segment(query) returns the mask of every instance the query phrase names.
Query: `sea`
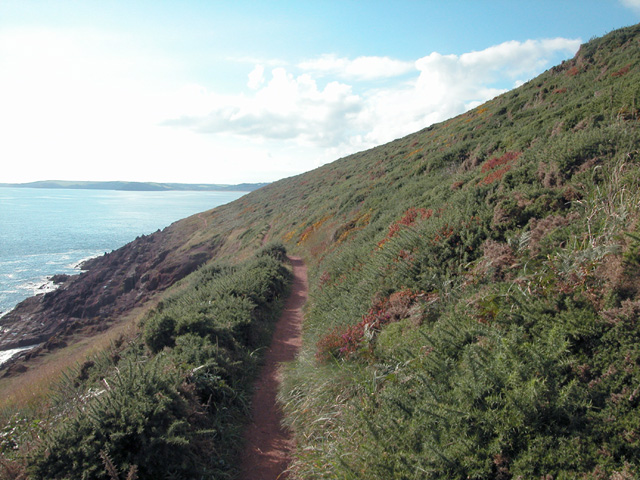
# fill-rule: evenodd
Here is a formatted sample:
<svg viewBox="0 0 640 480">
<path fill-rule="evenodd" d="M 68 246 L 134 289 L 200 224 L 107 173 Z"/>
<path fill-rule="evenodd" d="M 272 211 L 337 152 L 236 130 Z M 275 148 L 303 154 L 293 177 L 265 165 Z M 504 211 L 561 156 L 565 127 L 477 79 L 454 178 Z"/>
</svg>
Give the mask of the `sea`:
<svg viewBox="0 0 640 480">
<path fill-rule="evenodd" d="M 82 261 L 114 250 L 142 235 L 149 234 L 163 228 L 180 219 L 238 199 L 248 192 L 218 191 L 183 191 L 141 192 L 98 190 L 24 188 L 0 187 L 0 316 L 11 310 L 16 304 L 30 296 L 49 291 L 56 287 L 48 279 L 55 274 L 80 274 L 78 266 Z"/>
</svg>

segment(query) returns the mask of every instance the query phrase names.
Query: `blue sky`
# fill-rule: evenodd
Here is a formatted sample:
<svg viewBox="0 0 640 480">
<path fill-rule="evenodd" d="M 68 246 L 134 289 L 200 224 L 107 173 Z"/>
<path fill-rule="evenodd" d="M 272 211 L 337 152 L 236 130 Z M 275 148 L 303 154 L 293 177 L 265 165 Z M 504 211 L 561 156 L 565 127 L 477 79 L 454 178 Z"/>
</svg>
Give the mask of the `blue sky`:
<svg viewBox="0 0 640 480">
<path fill-rule="evenodd" d="M 526 81 L 574 54 L 581 42 L 640 21 L 640 0 L 434 1 L 160 1 L 55 1 L 1 0 L 0 5 L 0 134 L 1 182 L 23 182 L 48 179 L 157 181 L 195 183 L 229 183 L 270 181 L 306 171 L 343 156 L 378 145 L 463 112 Z"/>
</svg>

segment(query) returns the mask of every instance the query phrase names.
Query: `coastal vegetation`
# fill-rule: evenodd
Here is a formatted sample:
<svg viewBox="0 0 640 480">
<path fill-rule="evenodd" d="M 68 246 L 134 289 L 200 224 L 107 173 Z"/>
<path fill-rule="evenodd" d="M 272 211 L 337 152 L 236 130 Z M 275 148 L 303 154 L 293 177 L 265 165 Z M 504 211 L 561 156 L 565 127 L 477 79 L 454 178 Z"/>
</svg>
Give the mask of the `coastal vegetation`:
<svg viewBox="0 0 640 480">
<path fill-rule="evenodd" d="M 35 479 L 70 478 L 169 478 L 224 478 L 235 469 L 235 457 L 241 438 L 241 429 L 246 421 L 251 382 L 259 364 L 261 349 L 269 343 L 271 329 L 289 282 L 289 271 L 284 267 L 284 247 L 274 244 L 261 249 L 254 257 L 236 265 L 210 264 L 187 278 L 178 292 L 165 299 L 143 318 L 139 334 L 118 339 L 107 349 L 65 373 L 44 411 L 13 413 L 0 435 L 1 464 L 8 477 L 23 475 Z M 25 448 L 29 450 L 27 459 L 22 457 Z"/>
<path fill-rule="evenodd" d="M 58 393 L 37 408 L 3 407 L 2 418 L 0 478 L 18 478 L 26 472 L 37 478 L 231 478 L 238 432 L 246 416 L 246 401 L 259 347 L 268 343 L 269 323 L 286 288 L 287 276 L 282 263 L 285 248 L 305 258 L 309 268 L 310 297 L 303 330 L 303 347 L 298 359 L 286 367 L 279 399 L 297 444 L 290 476 L 302 479 L 631 479 L 640 476 L 640 204 L 640 26 L 635 25 L 586 42 L 573 59 L 467 113 L 376 148 L 347 157 L 308 173 L 270 184 L 226 206 L 205 213 L 198 229 L 193 218 L 185 220 L 184 245 L 215 245 L 215 256 L 165 292 L 165 299 L 148 309 L 138 330 L 63 376 Z"/>
</svg>

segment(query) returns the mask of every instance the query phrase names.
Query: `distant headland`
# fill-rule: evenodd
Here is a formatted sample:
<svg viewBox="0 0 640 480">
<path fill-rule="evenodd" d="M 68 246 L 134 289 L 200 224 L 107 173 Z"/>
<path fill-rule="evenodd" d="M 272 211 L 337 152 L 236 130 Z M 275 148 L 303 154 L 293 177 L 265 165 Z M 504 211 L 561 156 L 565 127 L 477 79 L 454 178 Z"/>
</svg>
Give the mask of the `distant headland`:
<svg viewBox="0 0 640 480">
<path fill-rule="evenodd" d="M 46 180 L 26 183 L 0 183 L 0 187 L 27 188 L 73 189 L 109 190 L 130 191 L 244 191 L 248 192 L 256 190 L 268 184 L 269 183 L 243 183 L 234 185 L 222 184 L 194 184 L 172 183 L 138 182 L 114 181 L 74 181 L 52 180 Z"/>
</svg>

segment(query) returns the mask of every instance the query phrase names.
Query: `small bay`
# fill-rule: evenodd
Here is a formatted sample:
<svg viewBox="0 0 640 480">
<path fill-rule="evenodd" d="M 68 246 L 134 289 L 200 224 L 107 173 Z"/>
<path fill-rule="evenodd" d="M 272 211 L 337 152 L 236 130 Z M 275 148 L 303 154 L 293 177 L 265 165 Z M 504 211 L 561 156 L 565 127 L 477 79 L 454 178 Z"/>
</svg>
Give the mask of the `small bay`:
<svg viewBox="0 0 640 480">
<path fill-rule="evenodd" d="M 122 246 L 139 236 L 149 234 L 178 220 L 235 200 L 248 192 L 220 191 L 128 191 L 21 188 L 1 187 L 0 192 L 0 315 L 8 311 L 21 301 L 32 295 L 45 292 L 54 287 L 47 283 L 47 278 L 55 274 L 79 274 L 77 266 L 82 260 L 109 252 Z"/>
</svg>

